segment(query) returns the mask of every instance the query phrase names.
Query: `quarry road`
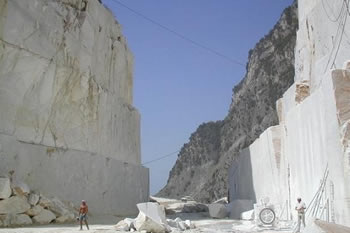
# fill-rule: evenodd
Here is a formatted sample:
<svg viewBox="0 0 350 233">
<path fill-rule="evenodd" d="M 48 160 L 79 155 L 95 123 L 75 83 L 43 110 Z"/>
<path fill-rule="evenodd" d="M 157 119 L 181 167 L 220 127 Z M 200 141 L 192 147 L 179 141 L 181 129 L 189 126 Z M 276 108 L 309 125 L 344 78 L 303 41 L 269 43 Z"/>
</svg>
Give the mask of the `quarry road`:
<svg viewBox="0 0 350 233">
<path fill-rule="evenodd" d="M 293 231 L 282 231 L 266 229 L 254 229 L 254 225 L 250 224 L 240 224 L 233 220 L 198 220 L 194 221 L 197 227 L 196 229 L 181 231 L 184 233 L 226 233 L 230 232 L 235 233 L 284 233 L 290 233 Z M 117 231 L 113 228 L 113 225 L 100 225 L 94 224 L 90 226 L 90 230 L 86 230 L 86 228 L 81 232 L 78 225 L 53 225 L 32 227 L 22 228 L 4 228 L 0 229 L 0 233 L 79 233 L 83 232 L 96 233 L 105 233 L 116 232 L 125 233 L 127 232 Z M 180 230 L 175 232 L 181 232 Z"/>
</svg>

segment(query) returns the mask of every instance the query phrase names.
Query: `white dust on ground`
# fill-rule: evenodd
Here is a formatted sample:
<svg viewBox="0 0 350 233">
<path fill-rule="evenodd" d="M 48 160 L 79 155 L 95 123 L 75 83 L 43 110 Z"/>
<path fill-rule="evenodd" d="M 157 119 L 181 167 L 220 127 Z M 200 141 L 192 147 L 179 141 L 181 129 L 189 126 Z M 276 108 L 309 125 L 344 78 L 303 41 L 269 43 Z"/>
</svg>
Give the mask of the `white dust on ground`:
<svg viewBox="0 0 350 233">
<path fill-rule="evenodd" d="M 188 230 L 182 232 L 187 233 L 226 233 L 230 232 L 235 233 L 253 233 L 257 232 L 262 233 L 290 233 L 293 232 L 289 230 L 281 231 L 283 230 L 265 229 L 259 228 L 258 230 L 253 223 L 249 221 L 242 221 L 226 219 L 222 220 L 208 219 L 202 219 L 193 221 L 196 226 L 196 229 Z M 21 228 L 4 228 L 0 229 L 0 233 L 79 233 L 83 232 L 96 233 L 108 233 L 115 232 L 125 233 L 114 229 L 112 224 L 94 224 L 90 226 L 90 230 L 87 230 L 85 225 L 83 231 L 79 230 L 79 224 L 65 225 L 56 225 L 52 225 Z"/>
</svg>

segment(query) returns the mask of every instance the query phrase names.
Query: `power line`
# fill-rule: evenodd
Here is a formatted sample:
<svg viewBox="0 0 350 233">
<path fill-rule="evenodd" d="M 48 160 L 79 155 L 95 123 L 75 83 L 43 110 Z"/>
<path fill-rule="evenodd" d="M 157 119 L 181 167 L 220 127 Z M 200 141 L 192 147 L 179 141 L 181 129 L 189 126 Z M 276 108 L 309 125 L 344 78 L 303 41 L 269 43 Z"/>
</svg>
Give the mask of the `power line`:
<svg viewBox="0 0 350 233">
<path fill-rule="evenodd" d="M 245 65 L 239 61 L 235 59 L 233 59 L 215 50 L 195 41 L 176 31 L 171 29 L 168 27 L 160 23 L 133 9 L 121 2 L 117 0 L 110 0 L 112 1 L 128 10 L 147 21 L 177 36 L 177 37 L 182 39 L 198 47 L 208 51 L 234 64 L 239 65 L 245 67 Z"/>
<path fill-rule="evenodd" d="M 336 53 L 335 55 L 332 63 L 334 64 L 336 59 L 337 58 L 341 43 L 342 43 L 343 36 L 345 32 L 346 23 L 349 12 L 348 6 L 348 2 L 345 2 L 345 0 L 343 1 L 346 3 L 347 11 L 345 14 L 345 18 L 343 23 L 343 27 L 339 43 L 337 48 Z"/>
<path fill-rule="evenodd" d="M 333 66 L 336 59 L 338 55 L 339 50 L 343 37 L 344 34 L 346 34 L 345 32 L 345 28 L 348 15 L 349 13 L 350 15 L 348 8 L 348 0 L 343 0 L 342 8 L 341 9 L 340 13 L 343 18 L 342 18 L 338 24 L 337 32 L 336 33 L 333 44 L 332 49 L 330 53 L 324 73 L 326 72 L 331 61 L 334 50 L 336 52 L 333 58 L 332 65 Z M 338 44 L 337 45 L 338 38 L 339 40 Z M 339 21 L 339 17 L 338 20 L 336 21 Z M 345 8 L 345 12 L 344 10 Z"/>
<path fill-rule="evenodd" d="M 161 160 L 165 158 L 173 155 L 178 153 L 179 151 L 180 153 L 180 150 L 176 150 L 178 151 L 175 151 L 171 153 L 167 154 L 152 160 L 146 162 L 141 165 L 143 165 L 155 162 Z"/>
<path fill-rule="evenodd" d="M 326 7 L 324 1 L 326 0 L 321 0 L 323 9 L 328 19 L 333 22 L 338 22 L 338 21 L 340 18 L 344 9 L 344 7 L 343 9 L 344 3 L 343 1 L 343 5 L 340 11 L 338 16 L 337 16 L 333 19 L 331 18 L 326 9 Z M 328 8 L 330 8 L 328 2 L 327 3 Z M 331 10 L 333 14 L 334 16 L 334 12 Z"/>
</svg>

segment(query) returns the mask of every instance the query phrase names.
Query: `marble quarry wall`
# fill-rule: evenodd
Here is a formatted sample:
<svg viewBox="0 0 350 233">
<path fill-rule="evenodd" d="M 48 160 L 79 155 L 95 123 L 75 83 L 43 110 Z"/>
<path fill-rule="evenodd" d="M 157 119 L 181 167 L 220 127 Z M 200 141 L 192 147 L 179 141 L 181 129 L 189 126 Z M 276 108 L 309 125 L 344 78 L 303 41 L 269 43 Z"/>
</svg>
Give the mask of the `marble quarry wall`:
<svg viewBox="0 0 350 233">
<path fill-rule="evenodd" d="M 148 200 L 149 191 L 148 170 L 141 166 L 140 149 L 140 113 L 132 106 L 133 70 L 133 57 L 126 44 L 126 40 L 121 33 L 121 27 L 109 10 L 96 0 L 2 0 L 0 4 L 0 174 L 7 174 L 10 170 L 19 179 L 29 184 L 31 188 L 37 189 L 49 195 L 54 195 L 64 200 L 75 202 L 86 199 L 91 207 L 91 211 L 97 214 L 128 214 L 137 213 L 136 203 Z"/>
<path fill-rule="evenodd" d="M 322 218 L 337 223 L 350 226 L 350 65 L 349 61 L 350 43 L 350 21 L 347 20 L 350 15 L 346 2 L 341 0 L 331 1 L 311 0 L 299 0 L 299 30 L 297 34 L 296 58 L 295 62 L 296 70 L 295 82 L 276 103 L 279 117 L 279 125 L 271 127 L 264 132 L 256 141 L 242 152 L 235 160 L 230 168 L 229 187 L 231 200 L 238 199 L 251 199 L 258 202 L 262 198 L 268 196 L 281 212 L 284 205 L 288 207 L 288 213 L 295 217 L 294 205 L 297 197 L 302 197 L 306 204 L 310 203 L 319 189 L 324 176 L 326 175 L 321 207 L 328 205 Z"/>
</svg>

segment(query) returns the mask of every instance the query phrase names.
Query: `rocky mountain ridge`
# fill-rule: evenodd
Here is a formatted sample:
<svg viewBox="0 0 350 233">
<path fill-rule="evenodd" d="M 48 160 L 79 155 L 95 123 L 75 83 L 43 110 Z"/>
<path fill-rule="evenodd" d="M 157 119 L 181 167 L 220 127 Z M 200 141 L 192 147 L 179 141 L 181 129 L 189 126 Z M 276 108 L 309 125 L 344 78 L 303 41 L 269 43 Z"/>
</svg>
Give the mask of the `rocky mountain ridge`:
<svg viewBox="0 0 350 233">
<path fill-rule="evenodd" d="M 178 198 L 182 196 L 189 195 L 202 202 L 209 202 L 227 195 L 227 170 L 235 156 L 244 148 L 248 146 L 268 127 L 278 124 L 278 120 L 275 103 L 294 81 L 294 51 L 296 40 L 296 33 L 298 26 L 297 5 L 295 1 L 291 6 L 284 10 L 278 22 L 270 32 L 256 44 L 255 48 L 249 51 L 249 56 L 245 76 L 240 83 L 233 88 L 232 102 L 228 114 L 224 120 L 220 121 L 204 123 L 191 135 L 189 142 L 184 145 L 179 154 L 176 163 L 170 172 L 167 184 L 156 196 Z"/>
</svg>

